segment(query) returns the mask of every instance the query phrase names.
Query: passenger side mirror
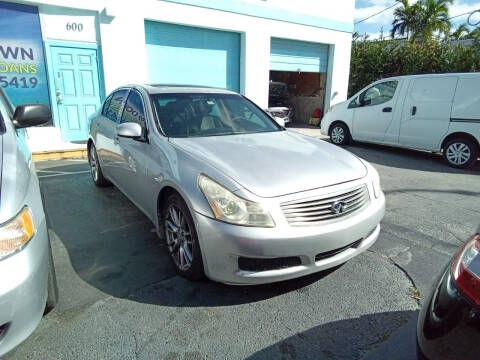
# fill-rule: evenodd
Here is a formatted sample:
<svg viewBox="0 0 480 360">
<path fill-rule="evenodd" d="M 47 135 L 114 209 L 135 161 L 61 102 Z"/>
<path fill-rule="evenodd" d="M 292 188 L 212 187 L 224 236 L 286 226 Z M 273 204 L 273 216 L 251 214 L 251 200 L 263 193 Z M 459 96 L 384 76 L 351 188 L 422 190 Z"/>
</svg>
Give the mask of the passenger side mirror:
<svg viewBox="0 0 480 360">
<path fill-rule="evenodd" d="M 27 104 L 23 105 L 20 105 L 16 107 L 13 117 L 13 123 L 16 128 L 24 128 L 44 124 L 52 120 L 51 112 L 45 105 L 39 104 Z"/>
<path fill-rule="evenodd" d="M 131 122 L 126 122 L 128 123 L 123 123 L 118 125 L 116 129 L 117 136 L 120 137 L 136 139 L 140 139 L 143 135 L 142 127 L 137 123 Z"/>
</svg>

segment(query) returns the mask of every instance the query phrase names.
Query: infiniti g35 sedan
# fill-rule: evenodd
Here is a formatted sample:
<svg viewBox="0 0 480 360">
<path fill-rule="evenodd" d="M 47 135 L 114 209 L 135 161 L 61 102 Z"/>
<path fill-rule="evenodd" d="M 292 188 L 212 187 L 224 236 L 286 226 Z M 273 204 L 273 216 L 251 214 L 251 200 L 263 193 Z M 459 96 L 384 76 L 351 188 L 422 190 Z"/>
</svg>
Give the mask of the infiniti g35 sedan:
<svg viewBox="0 0 480 360">
<path fill-rule="evenodd" d="M 155 225 L 159 236 L 165 243 L 178 274 L 193 280 L 205 275 L 211 279 L 229 284 L 258 284 L 285 280 L 309 274 L 340 265 L 369 248 L 379 236 L 381 220 L 385 210 L 385 201 L 377 172 L 371 165 L 347 151 L 323 141 L 286 130 L 252 102 L 237 93 L 220 89 L 182 86 L 132 85 L 117 89 L 106 99 L 101 109 L 92 116 L 88 145 L 90 166 L 94 183 L 101 187 L 112 183 L 132 201 Z"/>
<path fill-rule="evenodd" d="M 23 341 L 35 330 L 45 311 L 51 310 L 56 304 L 58 299 L 58 292 L 51 250 L 48 235 L 46 221 L 38 179 L 36 175 L 30 152 L 27 147 L 23 128 L 41 124 L 51 120 L 50 110 L 43 105 L 19 105 L 15 110 L 0 87 L 0 358 Z"/>
</svg>

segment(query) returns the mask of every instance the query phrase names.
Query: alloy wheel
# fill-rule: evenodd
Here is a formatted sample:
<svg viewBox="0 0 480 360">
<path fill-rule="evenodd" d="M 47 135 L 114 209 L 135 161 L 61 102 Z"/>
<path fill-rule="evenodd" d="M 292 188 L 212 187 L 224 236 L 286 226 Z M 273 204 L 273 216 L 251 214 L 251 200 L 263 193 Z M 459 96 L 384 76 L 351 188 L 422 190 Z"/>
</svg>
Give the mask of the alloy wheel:
<svg viewBox="0 0 480 360">
<path fill-rule="evenodd" d="M 455 165 L 462 165 L 466 164 L 469 160 L 471 156 L 471 152 L 469 147 L 465 144 L 461 142 L 455 142 L 450 144 L 446 150 L 446 157 L 449 162 Z"/>
<path fill-rule="evenodd" d="M 334 143 L 339 144 L 343 142 L 345 137 L 345 133 L 342 127 L 336 126 L 338 127 L 334 127 L 331 134 L 331 138 Z"/>
<path fill-rule="evenodd" d="M 91 170 L 92 176 L 95 182 L 96 181 L 98 180 L 98 163 L 95 154 L 95 150 L 93 149 L 91 149 L 89 155 L 89 159 Z"/>
<path fill-rule="evenodd" d="M 168 249 L 177 267 L 182 271 L 187 271 L 192 266 L 193 256 L 193 246 L 192 235 L 185 215 L 179 207 L 174 204 L 170 204 L 167 210 L 165 221 L 166 237 Z"/>
</svg>

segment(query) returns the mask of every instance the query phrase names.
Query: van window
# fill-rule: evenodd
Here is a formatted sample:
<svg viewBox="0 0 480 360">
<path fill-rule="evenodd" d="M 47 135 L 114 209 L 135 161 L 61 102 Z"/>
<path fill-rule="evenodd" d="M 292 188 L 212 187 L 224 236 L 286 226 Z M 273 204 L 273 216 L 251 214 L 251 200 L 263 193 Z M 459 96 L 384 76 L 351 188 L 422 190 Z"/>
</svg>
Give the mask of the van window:
<svg viewBox="0 0 480 360">
<path fill-rule="evenodd" d="M 381 104 L 391 100 L 393 97 L 399 81 L 387 81 L 375 85 L 371 87 L 361 94 L 361 106 L 372 106 Z"/>
<path fill-rule="evenodd" d="M 348 107 L 349 109 L 351 108 L 355 108 L 359 106 L 358 97 L 356 97 L 349 103 Z"/>
</svg>

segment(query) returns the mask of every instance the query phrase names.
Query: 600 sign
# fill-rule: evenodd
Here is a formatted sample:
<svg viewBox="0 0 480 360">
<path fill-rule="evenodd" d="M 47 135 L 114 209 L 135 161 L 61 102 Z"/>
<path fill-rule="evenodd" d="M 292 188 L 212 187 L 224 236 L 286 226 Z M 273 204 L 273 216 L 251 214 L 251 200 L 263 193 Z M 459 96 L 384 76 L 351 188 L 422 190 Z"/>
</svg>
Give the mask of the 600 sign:
<svg viewBox="0 0 480 360">
<path fill-rule="evenodd" d="M 25 78 L 27 77 L 20 77 L 20 78 L 16 76 L 10 78 L 9 80 L 7 76 L 0 76 L 0 86 L 3 88 L 12 87 L 19 88 L 34 88 L 36 87 L 38 83 L 38 79 L 35 77 Z"/>
<path fill-rule="evenodd" d="M 67 31 L 82 32 L 83 30 L 83 24 L 81 23 L 77 23 L 73 22 L 73 23 L 68 22 L 66 25 L 66 29 Z"/>
</svg>

